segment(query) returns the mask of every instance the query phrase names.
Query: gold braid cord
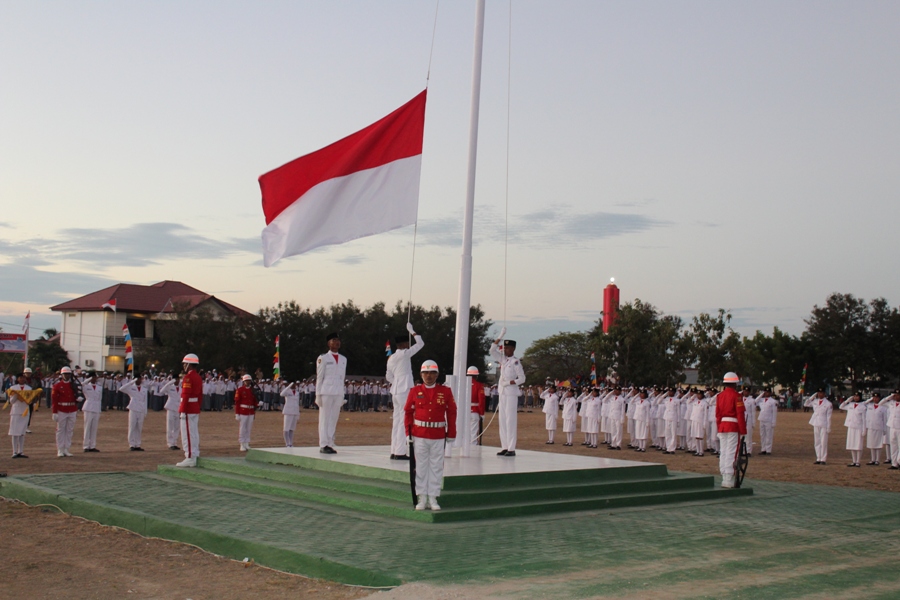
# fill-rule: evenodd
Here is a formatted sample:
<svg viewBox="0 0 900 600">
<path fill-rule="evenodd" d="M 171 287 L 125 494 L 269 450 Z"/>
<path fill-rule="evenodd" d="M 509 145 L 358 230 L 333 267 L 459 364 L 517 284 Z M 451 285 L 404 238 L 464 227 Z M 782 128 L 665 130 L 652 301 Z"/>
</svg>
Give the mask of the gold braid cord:
<svg viewBox="0 0 900 600">
<path fill-rule="evenodd" d="M 39 401 L 43 393 L 43 389 L 39 388 L 34 390 L 18 390 L 8 389 L 7 392 L 8 397 L 15 396 L 17 397 L 19 401 L 23 402 L 28 405 L 34 404 Z M 9 405 L 10 401 L 9 398 L 3 407 L 4 411 Z M 28 412 L 27 407 L 22 416 L 27 416 Z"/>
</svg>

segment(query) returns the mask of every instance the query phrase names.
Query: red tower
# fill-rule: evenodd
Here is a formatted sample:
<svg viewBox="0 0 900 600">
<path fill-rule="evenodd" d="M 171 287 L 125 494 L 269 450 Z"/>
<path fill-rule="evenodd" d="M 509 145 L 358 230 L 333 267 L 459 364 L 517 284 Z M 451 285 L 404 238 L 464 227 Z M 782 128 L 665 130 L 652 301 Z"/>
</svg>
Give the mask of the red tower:
<svg viewBox="0 0 900 600">
<path fill-rule="evenodd" d="M 603 332 L 607 333 L 610 327 L 614 324 L 618 314 L 619 304 L 619 288 L 614 284 L 614 280 L 604 288 L 603 301 Z"/>
</svg>

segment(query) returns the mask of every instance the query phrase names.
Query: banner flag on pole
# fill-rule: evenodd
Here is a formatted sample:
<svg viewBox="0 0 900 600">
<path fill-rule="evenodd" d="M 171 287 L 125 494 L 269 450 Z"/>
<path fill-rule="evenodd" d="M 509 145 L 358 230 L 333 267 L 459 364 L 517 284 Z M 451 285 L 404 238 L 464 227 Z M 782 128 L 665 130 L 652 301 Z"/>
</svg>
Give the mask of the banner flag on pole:
<svg viewBox="0 0 900 600">
<path fill-rule="evenodd" d="M 259 177 L 266 226 L 262 232 L 264 264 L 267 268 L 284 257 L 301 254 L 318 247 L 342 243 L 416 223 L 425 113 L 426 90 L 381 120 L 326 147 L 296 159 Z"/>
<path fill-rule="evenodd" d="M 30 326 L 30 312 L 29 310 L 25 318 L 22 330 L 23 332 L 27 332 L 29 330 Z"/>
<path fill-rule="evenodd" d="M 273 380 L 280 380 L 280 335 L 276 336 L 275 343 L 275 350 L 273 370 Z"/>
<path fill-rule="evenodd" d="M 389 339 L 386 343 L 385 350 L 386 356 L 391 356 L 392 352 L 392 351 Z"/>
<path fill-rule="evenodd" d="M 101 309 L 105 310 L 107 308 L 111 308 L 115 313 L 116 311 L 116 304 L 117 300 L 114 298 L 107 302 L 102 305 L 101 304 Z"/>
<path fill-rule="evenodd" d="M 805 363 L 804 366 L 799 387 L 799 392 L 802 397 L 805 391 L 805 387 L 807 376 L 807 371 L 808 363 Z"/>
<path fill-rule="evenodd" d="M 122 329 L 125 342 L 125 354 L 126 372 L 133 373 L 133 352 L 132 339 L 127 324 L 125 324 Z"/>
</svg>

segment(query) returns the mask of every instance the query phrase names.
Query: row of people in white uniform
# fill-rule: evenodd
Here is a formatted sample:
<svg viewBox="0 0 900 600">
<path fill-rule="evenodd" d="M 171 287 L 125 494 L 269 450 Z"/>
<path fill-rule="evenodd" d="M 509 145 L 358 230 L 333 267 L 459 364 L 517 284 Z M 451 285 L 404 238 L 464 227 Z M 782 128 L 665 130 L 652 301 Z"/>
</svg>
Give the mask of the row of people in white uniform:
<svg viewBox="0 0 900 600">
<path fill-rule="evenodd" d="M 860 467 L 864 451 L 867 447 L 870 452 L 870 460 L 867 465 L 876 466 L 881 464 L 884 450 L 884 462 L 889 464 L 891 470 L 900 470 L 900 390 L 895 390 L 893 393 L 883 398 L 877 393 L 864 400 L 859 392 L 840 403 L 838 409 L 846 412 L 844 425 L 847 429 L 846 448 L 851 453 L 851 461 L 847 467 Z M 813 426 L 816 457 L 815 464 L 825 465 L 828 458 L 828 438 L 831 428 L 831 419 L 834 407 L 830 399 L 826 397 L 824 390 L 820 389 L 813 395 L 804 400 L 803 406 L 813 409 L 809 424 Z"/>
<path fill-rule="evenodd" d="M 678 449 L 691 451 L 698 456 L 703 456 L 705 452 L 719 453 L 715 412 L 716 400 L 714 391 L 636 388 L 588 389 L 579 392 L 566 388 L 561 399 L 555 387 L 550 386 L 541 393 L 549 444 L 553 444 L 560 408 L 562 409 L 563 431 L 567 436 L 564 446 L 573 446 L 577 418 L 581 418 L 581 430 L 585 437 L 583 445 L 593 448 L 598 448 L 600 434 L 604 435 L 604 442 L 611 449 L 620 450 L 624 433 L 628 433 L 630 440 L 629 447 L 643 453 L 649 445 L 671 455 Z M 777 400 L 767 391 L 756 397 L 744 396 L 748 422 L 757 420 L 756 411 L 759 411 L 761 454 L 771 454 L 777 411 Z M 752 438 L 752 431 L 748 424 L 748 443 Z"/>
</svg>

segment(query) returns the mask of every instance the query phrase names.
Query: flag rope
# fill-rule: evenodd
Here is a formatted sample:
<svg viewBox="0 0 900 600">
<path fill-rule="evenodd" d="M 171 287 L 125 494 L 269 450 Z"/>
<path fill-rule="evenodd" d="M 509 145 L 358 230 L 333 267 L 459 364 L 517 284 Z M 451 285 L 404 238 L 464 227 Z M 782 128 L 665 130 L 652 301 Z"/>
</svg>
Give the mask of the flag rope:
<svg viewBox="0 0 900 600">
<path fill-rule="evenodd" d="M 508 246 L 509 214 L 509 168 L 510 130 L 511 64 L 512 20 L 512 0 L 509 3 L 508 25 L 507 70 L 507 111 L 506 130 L 505 185 L 505 212 L 504 235 L 504 281 L 503 314 L 503 326 L 505 329 L 507 320 L 508 276 Z"/>
<path fill-rule="evenodd" d="M 428 86 L 427 84 L 430 80 L 430 74 L 432 62 L 434 46 L 436 37 L 436 30 L 438 18 L 439 6 L 439 0 L 437 0 L 436 3 L 435 13 L 432 36 L 431 44 L 430 48 L 427 72 L 426 77 L 426 90 Z"/>
</svg>

